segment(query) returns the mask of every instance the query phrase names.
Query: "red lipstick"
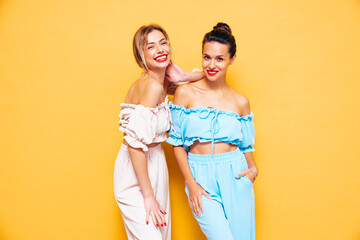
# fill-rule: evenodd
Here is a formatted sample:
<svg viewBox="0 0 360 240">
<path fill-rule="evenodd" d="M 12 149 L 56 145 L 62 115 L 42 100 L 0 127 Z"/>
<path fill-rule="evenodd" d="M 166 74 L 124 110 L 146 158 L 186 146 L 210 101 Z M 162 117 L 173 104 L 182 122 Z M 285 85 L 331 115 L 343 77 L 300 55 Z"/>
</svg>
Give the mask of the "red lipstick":
<svg viewBox="0 0 360 240">
<path fill-rule="evenodd" d="M 207 70 L 207 73 L 211 76 L 212 76 L 218 73 L 220 71 L 214 70 Z"/>
<path fill-rule="evenodd" d="M 168 59 L 168 55 L 167 54 L 164 54 L 157 56 L 154 60 L 158 62 L 164 62 Z"/>
</svg>

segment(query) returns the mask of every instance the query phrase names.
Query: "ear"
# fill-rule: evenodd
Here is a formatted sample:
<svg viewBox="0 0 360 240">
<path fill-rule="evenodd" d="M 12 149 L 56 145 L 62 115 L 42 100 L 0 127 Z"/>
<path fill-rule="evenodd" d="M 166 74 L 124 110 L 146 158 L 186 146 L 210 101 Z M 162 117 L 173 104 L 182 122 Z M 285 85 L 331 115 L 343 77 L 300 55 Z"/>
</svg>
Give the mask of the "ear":
<svg viewBox="0 0 360 240">
<path fill-rule="evenodd" d="M 231 66 L 234 62 L 236 58 L 236 53 L 231 59 L 230 62 L 230 64 Z"/>
</svg>

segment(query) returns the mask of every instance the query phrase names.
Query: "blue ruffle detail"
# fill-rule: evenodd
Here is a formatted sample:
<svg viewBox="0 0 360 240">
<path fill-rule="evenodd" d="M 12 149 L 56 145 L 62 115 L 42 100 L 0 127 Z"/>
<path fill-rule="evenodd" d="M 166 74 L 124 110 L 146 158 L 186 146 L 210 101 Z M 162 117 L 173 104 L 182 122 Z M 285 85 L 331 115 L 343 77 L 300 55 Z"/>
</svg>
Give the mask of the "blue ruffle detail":
<svg viewBox="0 0 360 240">
<path fill-rule="evenodd" d="M 250 144 L 250 146 L 246 148 L 239 148 L 242 153 L 252 152 L 255 151 L 254 146 L 253 148 Z"/>
<path fill-rule="evenodd" d="M 176 105 L 171 102 L 173 101 L 170 101 L 169 104 L 168 103 L 170 109 L 173 109 L 180 110 L 185 113 L 188 114 L 192 113 L 207 112 L 213 113 L 224 114 L 229 116 L 233 116 L 237 118 L 239 120 L 249 120 L 253 118 L 254 116 L 255 115 L 251 112 L 249 115 L 243 116 L 241 116 L 237 113 L 232 111 L 224 110 L 218 110 L 214 108 L 199 107 L 187 108 L 186 108 L 183 106 Z"/>
<path fill-rule="evenodd" d="M 170 138 L 167 138 L 166 142 L 174 146 L 179 146 L 183 145 L 183 143 L 182 139 L 176 138 L 172 136 L 168 137 Z"/>
<path fill-rule="evenodd" d="M 209 107 L 186 108 L 183 106 L 178 106 L 169 101 L 169 107 L 172 119 L 172 126 L 168 132 L 169 137 L 166 142 L 175 146 L 183 146 L 188 151 L 189 147 L 196 141 L 203 142 L 212 142 L 212 151 L 213 149 L 213 143 L 220 142 L 237 145 L 242 152 L 247 152 L 254 151 L 253 144 L 254 146 L 254 126 L 252 120 L 254 116 L 253 112 L 245 116 L 241 116 L 235 112 L 224 110 L 219 110 Z"/>
</svg>

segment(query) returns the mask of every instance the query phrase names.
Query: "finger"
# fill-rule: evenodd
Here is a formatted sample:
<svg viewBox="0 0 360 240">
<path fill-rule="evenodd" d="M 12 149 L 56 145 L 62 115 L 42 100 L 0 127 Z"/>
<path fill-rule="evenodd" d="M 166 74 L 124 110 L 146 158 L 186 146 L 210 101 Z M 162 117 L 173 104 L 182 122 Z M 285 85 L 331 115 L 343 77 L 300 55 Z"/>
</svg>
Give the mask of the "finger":
<svg viewBox="0 0 360 240">
<path fill-rule="evenodd" d="M 192 203 L 192 211 L 197 215 L 198 215 L 197 210 L 196 203 L 194 200 Z"/>
<path fill-rule="evenodd" d="M 253 182 L 253 178 L 254 179 L 252 175 L 248 174 L 244 175 L 244 177 L 248 178 L 251 182 Z"/>
<path fill-rule="evenodd" d="M 240 178 L 240 177 L 245 175 L 245 171 L 242 171 L 242 172 L 236 175 L 235 178 Z"/>
<path fill-rule="evenodd" d="M 149 213 L 146 213 L 146 225 L 148 225 L 149 217 Z"/>
<path fill-rule="evenodd" d="M 204 211 L 202 201 L 201 196 L 200 196 L 198 200 L 198 202 L 200 209 L 203 214 Z"/>
<path fill-rule="evenodd" d="M 166 213 L 164 209 L 162 208 L 160 204 L 158 204 L 158 207 L 161 213 L 165 215 Z"/>
<path fill-rule="evenodd" d="M 241 174 L 238 174 L 234 177 L 238 179 L 239 178 L 243 176 L 243 174 L 239 173 Z"/>
<path fill-rule="evenodd" d="M 165 220 L 163 216 L 159 210 L 157 210 L 155 214 L 157 220 L 158 226 L 164 227 L 163 226 L 163 224 Z"/>
<path fill-rule="evenodd" d="M 159 213 L 158 214 L 160 218 L 160 223 L 161 227 L 164 227 L 165 219 L 164 215 L 160 210 L 159 208 Z"/>
<path fill-rule="evenodd" d="M 251 176 L 250 175 L 249 179 L 252 183 L 255 179 L 255 177 L 252 173 Z"/>
<path fill-rule="evenodd" d="M 152 211 L 150 214 L 150 215 L 152 219 L 153 223 L 155 227 L 159 227 L 159 226 L 156 219 L 155 215 Z"/>
<path fill-rule="evenodd" d="M 189 200 L 190 207 L 193 212 L 195 212 L 194 207 L 194 205 L 193 200 Z"/>
<path fill-rule="evenodd" d="M 206 198 L 211 199 L 210 195 L 209 195 L 204 189 L 202 194 L 205 195 Z"/>
<path fill-rule="evenodd" d="M 194 200 L 192 204 L 193 205 L 192 209 L 195 214 L 198 215 L 196 203 Z"/>
<path fill-rule="evenodd" d="M 195 213 L 199 216 L 200 216 L 199 205 L 198 201 L 196 199 L 194 202 L 195 209 Z"/>
<path fill-rule="evenodd" d="M 157 203 L 154 207 L 154 215 L 156 219 L 156 223 L 158 225 L 156 225 L 157 227 L 161 226 L 162 223 L 161 218 L 162 214 L 160 212 L 159 208 L 157 207 Z"/>
</svg>

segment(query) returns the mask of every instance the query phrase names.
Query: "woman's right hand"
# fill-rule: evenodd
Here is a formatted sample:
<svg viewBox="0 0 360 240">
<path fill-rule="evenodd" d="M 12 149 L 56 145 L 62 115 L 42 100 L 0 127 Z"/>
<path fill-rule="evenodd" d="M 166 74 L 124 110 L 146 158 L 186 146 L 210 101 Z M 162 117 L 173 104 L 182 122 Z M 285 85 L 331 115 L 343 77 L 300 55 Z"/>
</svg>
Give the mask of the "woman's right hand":
<svg viewBox="0 0 360 240">
<path fill-rule="evenodd" d="M 146 213 L 146 224 L 148 224 L 149 218 L 151 216 L 153 222 L 156 227 L 162 226 L 161 227 L 167 226 L 164 216 L 166 213 L 155 198 L 154 196 L 144 197 L 144 202 Z"/>
<path fill-rule="evenodd" d="M 202 195 L 203 195 L 209 199 L 211 199 L 210 195 L 196 182 L 194 180 L 194 183 L 190 184 L 188 184 L 190 206 L 192 210 L 196 215 L 200 216 L 202 211 L 203 213 L 204 211 L 204 210 L 202 202 Z"/>
<path fill-rule="evenodd" d="M 184 82 L 185 74 L 183 70 L 177 65 L 173 62 L 171 61 L 167 68 L 166 69 L 166 79 L 171 83 L 173 83 L 178 84 L 182 82 L 184 83 L 187 81 Z"/>
<path fill-rule="evenodd" d="M 166 70 L 165 76 L 167 81 L 176 85 L 180 85 L 195 81 L 197 81 L 203 78 L 204 78 L 204 74 L 202 70 L 196 69 L 200 71 L 190 72 L 185 72 L 178 66 L 173 62 L 171 62 L 168 66 Z"/>
</svg>

